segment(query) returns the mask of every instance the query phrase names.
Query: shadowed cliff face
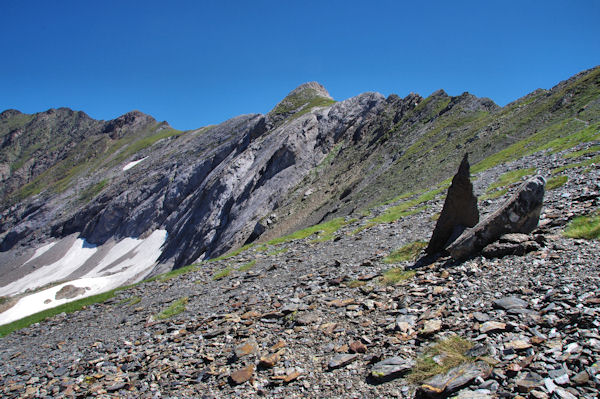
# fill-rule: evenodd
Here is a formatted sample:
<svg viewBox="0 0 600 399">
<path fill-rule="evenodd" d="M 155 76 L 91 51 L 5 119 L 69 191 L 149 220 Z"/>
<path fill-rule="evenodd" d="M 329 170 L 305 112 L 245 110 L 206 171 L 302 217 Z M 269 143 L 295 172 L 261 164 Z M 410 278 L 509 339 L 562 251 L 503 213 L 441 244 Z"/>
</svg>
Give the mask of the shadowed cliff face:
<svg viewBox="0 0 600 399">
<path fill-rule="evenodd" d="M 538 91 L 502 108 L 489 101 L 465 93 L 454 98 L 439 90 L 427 98 L 412 93 L 404 98 L 367 93 L 335 104 L 325 89 L 313 81 L 294 90 L 267 115 L 243 115 L 214 126 L 181 133 L 137 111 L 110 121 L 95 121 L 83 113 L 62 109 L 29 116 L 12 110 L 0 113 L 0 177 L 4 186 L 0 230 L 0 251 L 17 253 L 51 239 L 77 233 L 91 244 L 102 244 L 111 239 L 149 236 L 154 230 L 167 230 L 167 238 L 158 262 L 179 268 L 200 258 L 212 258 L 252 240 L 270 238 L 338 216 L 345 216 L 406 191 L 429 187 L 453 175 L 453 160 L 469 151 L 473 164 L 524 138 L 573 116 L 592 124 L 598 117 L 599 69 L 578 75 L 548 91 Z"/>
</svg>

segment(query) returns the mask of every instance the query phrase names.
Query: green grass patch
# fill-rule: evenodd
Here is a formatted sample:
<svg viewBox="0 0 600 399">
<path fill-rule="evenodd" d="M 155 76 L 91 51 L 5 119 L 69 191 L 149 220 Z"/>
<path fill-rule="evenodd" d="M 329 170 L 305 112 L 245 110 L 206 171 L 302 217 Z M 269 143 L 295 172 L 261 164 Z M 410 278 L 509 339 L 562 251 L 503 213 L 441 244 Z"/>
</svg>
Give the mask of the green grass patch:
<svg viewBox="0 0 600 399">
<path fill-rule="evenodd" d="M 357 234 L 362 231 L 377 225 L 378 224 L 374 222 L 370 222 L 357 228 L 351 232 L 351 235 L 353 235 Z"/>
<path fill-rule="evenodd" d="M 582 238 L 590 240 L 594 239 L 596 240 L 600 239 L 600 213 L 596 211 L 596 213 L 589 215 L 577 217 L 570 222 L 565 229 L 564 235 L 571 238 Z"/>
<path fill-rule="evenodd" d="M 402 281 L 404 281 L 414 277 L 416 271 L 407 271 L 402 268 L 392 268 L 383 273 L 382 279 L 382 283 L 386 285 L 393 285 Z"/>
<path fill-rule="evenodd" d="M 372 222 L 376 224 L 379 223 L 389 223 L 394 222 L 408 216 L 418 213 L 427 209 L 426 205 L 424 206 L 412 209 L 406 209 L 407 207 L 410 208 L 406 203 L 393 207 L 389 208 L 384 212 L 378 216 L 372 219 Z"/>
<path fill-rule="evenodd" d="M 80 201 L 86 203 L 90 201 L 98 195 L 104 188 L 108 183 L 108 179 L 104 179 L 99 182 L 86 188 L 86 189 L 82 191 L 79 197 Z"/>
<path fill-rule="evenodd" d="M 188 302 L 188 297 L 184 297 L 175 301 L 169 306 L 162 311 L 155 315 L 155 319 L 162 320 L 170 318 L 176 315 L 181 313 L 186 310 L 186 305 Z"/>
<path fill-rule="evenodd" d="M 524 157 L 539 151 L 549 149 L 553 153 L 565 150 L 584 142 L 588 142 L 600 139 L 600 123 L 595 123 L 581 129 L 582 122 L 573 118 L 568 118 L 552 125 L 528 137 L 513 144 L 491 156 L 486 158 L 475 165 L 471 168 L 472 172 L 477 173 L 503 163 Z M 574 132 L 566 135 L 565 132 Z"/>
<path fill-rule="evenodd" d="M 421 190 L 419 191 L 412 191 L 404 193 L 401 194 L 393 198 L 382 203 L 383 206 L 388 205 L 401 200 L 405 200 L 406 199 L 423 193 L 425 190 Z"/>
<path fill-rule="evenodd" d="M 366 285 L 366 283 L 365 281 L 357 280 L 353 280 L 348 283 L 347 282 L 347 287 L 352 288 L 357 288 Z"/>
<path fill-rule="evenodd" d="M 546 183 L 546 190 L 552 190 L 560 187 L 564 185 L 568 180 L 568 176 L 564 175 L 558 175 L 560 176 L 555 176 L 549 179 Z"/>
<path fill-rule="evenodd" d="M 318 237 L 313 241 L 320 242 L 327 241 L 333 239 L 335 233 L 342 227 L 352 221 L 346 222 L 344 218 L 340 217 L 326 222 L 303 229 L 295 232 L 289 235 L 274 239 L 266 243 L 269 245 L 276 245 L 297 240 L 306 238 L 314 234 Z"/>
<path fill-rule="evenodd" d="M 482 196 L 480 197 L 480 201 L 488 200 L 493 199 L 499 198 L 508 193 L 508 188 L 503 188 L 503 189 L 487 192 Z"/>
<path fill-rule="evenodd" d="M 302 110 L 293 115 L 292 119 L 295 119 L 309 112 L 314 108 L 319 107 L 323 107 L 331 105 L 335 103 L 336 101 L 334 100 L 320 97 L 312 99 Z"/>
<path fill-rule="evenodd" d="M 396 263 L 404 261 L 411 261 L 416 259 L 421 250 L 427 246 L 427 242 L 421 241 L 417 241 L 407 244 L 400 248 L 390 253 L 383 261 L 386 263 Z"/>
<path fill-rule="evenodd" d="M 464 354 L 472 347 L 472 343 L 465 339 L 458 336 L 452 336 L 438 341 L 428 348 L 422 355 L 417 358 L 416 364 L 408 376 L 408 380 L 413 383 L 418 383 L 426 380 L 436 375 L 448 372 L 449 370 L 462 364 L 473 360 Z M 439 361 L 434 361 L 434 358 Z"/>
<path fill-rule="evenodd" d="M 225 260 L 236 256 L 256 246 L 256 244 L 254 243 L 250 243 L 245 245 L 241 247 L 230 251 L 216 258 L 210 259 L 207 261 L 211 262 Z"/>
<path fill-rule="evenodd" d="M 427 206 L 418 206 L 425 202 L 432 200 L 438 195 L 447 189 L 446 180 L 435 189 L 422 193 L 416 198 L 406 201 L 404 201 L 397 205 L 388 208 L 379 215 L 372 219 L 364 226 L 362 226 L 352 232 L 353 235 L 376 224 L 383 223 L 390 223 L 398 220 L 404 217 L 412 215 L 423 211 L 427 209 Z M 415 195 L 415 191 L 410 193 L 406 193 L 384 203 L 383 205 L 391 203 L 404 198 L 408 198 Z"/>
<path fill-rule="evenodd" d="M 250 270 L 256 263 L 257 262 L 256 260 L 252 260 L 252 261 L 246 263 L 242 265 L 237 268 L 238 271 L 243 272 Z"/>
<path fill-rule="evenodd" d="M 523 177 L 531 175 L 535 173 L 535 168 L 528 168 L 526 169 L 520 169 L 512 171 L 507 172 L 503 174 L 493 183 L 488 186 L 487 191 L 491 191 L 520 181 Z"/>
<path fill-rule="evenodd" d="M 599 152 L 600 150 L 600 146 L 592 146 L 592 147 L 573 152 L 570 152 L 563 155 L 563 158 L 567 159 L 571 159 L 576 158 L 587 155 L 593 153 Z"/>
<path fill-rule="evenodd" d="M 557 174 L 561 173 L 566 170 L 571 169 L 582 167 L 591 166 L 589 165 L 600 163 L 600 155 L 587 160 L 580 162 L 576 163 L 572 163 L 556 168 L 552 170 L 552 174 Z"/>
<path fill-rule="evenodd" d="M 164 282 L 169 280 L 180 275 L 186 274 L 199 269 L 199 263 L 196 263 L 189 265 L 176 269 L 170 271 L 150 278 L 143 281 L 148 282 L 157 281 Z"/>
<path fill-rule="evenodd" d="M 227 267 L 213 274 L 212 279 L 214 280 L 218 280 L 226 277 L 229 276 L 230 272 L 231 272 L 231 268 Z"/>
<path fill-rule="evenodd" d="M 275 256 L 279 254 L 284 253 L 288 251 L 288 248 L 282 248 L 278 249 L 271 251 L 266 254 L 266 256 Z"/>
<path fill-rule="evenodd" d="M 115 296 L 116 293 L 122 290 L 125 290 L 133 286 L 124 286 L 99 294 L 91 296 L 74 301 L 25 317 L 22 319 L 0 326 L 0 338 L 12 332 L 29 326 L 33 324 L 41 322 L 49 318 L 64 312 L 67 313 L 71 313 L 82 309 L 87 306 L 105 301 Z"/>
<path fill-rule="evenodd" d="M 117 305 L 119 305 L 124 306 L 122 305 L 128 306 L 132 306 L 141 302 L 141 297 L 137 296 L 131 296 L 133 297 L 126 298 L 117 303 Z"/>
<path fill-rule="evenodd" d="M 161 125 L 157 125 L 147 131 L 147 135 L 138 139 L 133 139 L 128 137 L 123 139 L 116 143 L 112 150 L 114 150 L 125 147 L 122 151 L 118 153 L 112 161 L 110 165 L 115 165 L 122 162 L 126 159 L 138 152 L 153 145 L 158 141 L 162 139 L 174 136 L 177 136 L 185 132 L 169 128 L 162 129 L 155 133 L 150 134 L 151 131 L 156 129 Z"/>
</svg>

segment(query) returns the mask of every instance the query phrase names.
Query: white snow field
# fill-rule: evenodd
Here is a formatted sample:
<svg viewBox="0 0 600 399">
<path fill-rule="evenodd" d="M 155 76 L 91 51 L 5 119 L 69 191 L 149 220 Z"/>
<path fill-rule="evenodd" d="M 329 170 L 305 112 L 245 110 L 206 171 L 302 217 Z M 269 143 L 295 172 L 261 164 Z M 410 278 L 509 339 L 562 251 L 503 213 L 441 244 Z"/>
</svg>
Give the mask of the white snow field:
<svg viewBox="0 0 600 399">
<path fill-rule="evenodd" d="M 125 171 L 132 168 L 138 164 L 143 161 L 149 157 L 144 157 L 138 160 L 134 161 L 133 161 L 124 166 L 122 170 Z"/>
<path fill-rule="evenodd" d="M 126 238 L 116 243 L 96 265 L 93 269 L 80 278 L 64 282 L 50 288 L 21 297 L 16 304 L 4 312 L 0 314 L 0 325 L 12 322 L 27 316 L 68 302 L 104 292 L 126 284 L 131 284 L 142 280 L 153 268 L 161 252 L 161 247 L 166 240 L 167 234 L 166 230 L 157 230 L 145 239 Z M 73 245 L 61 259 L 49 265 L 45 266 L 10 284 L 0 288 L 0 295 L 5 295 L 18 293 L 54 282 L 62 280 L 80 267 L 95 253 L 102 248 L 90 245 L 81 239 L 77 239 Z M 73 298 L 56 300 L 55 296 L 58 291 L 67 285 L 84 288 L 85 292 Z M 48 245 L 40 248 L 28 262 L 35 257 L 40 255 L 39 251 L 43 248 L 49 249 Z"/>
</svg>

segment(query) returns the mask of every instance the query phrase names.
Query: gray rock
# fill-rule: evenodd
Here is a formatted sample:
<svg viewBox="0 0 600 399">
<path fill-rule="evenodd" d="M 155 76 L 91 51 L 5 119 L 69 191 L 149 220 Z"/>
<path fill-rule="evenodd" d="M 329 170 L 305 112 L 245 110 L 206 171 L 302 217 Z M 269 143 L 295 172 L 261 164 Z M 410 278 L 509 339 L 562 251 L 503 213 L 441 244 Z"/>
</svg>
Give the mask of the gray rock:
<svg viewBox="0 0 600 399">
<path fill-rule="evenodd" d="M 328 367 L 330 370 L 342 367 L 347 365 L 351 363 L 357 359 L 359 355 L 355 354 L 339 354 L 331 358 L 328 364 Z"/>
<path fill-rule="evenodd" d="M 459 260 L 464 259 L 475 253 L 481 251 L 484 247 L 500 238 L 505 233 L 529 233 L 537 226 L 543 201 L 545 182 L 543 176 L 536 176 L 523 184 L 516 193 L 497 210 L 481 221 L 474 227 L 465 231 L 462 235 L 447 248 L 448 251 L 453 258 Z"/>
<path fill-rule="evenodd" d="M 474 363 L 466 363 L 451 369 L 447 373 L 437 375 L 425 381 L 421 384 L 420 389 L 424 394 L 429 396 L 448 395 L 469 384 L 478 377 L 486 378 L 491 374 L 491 369 L 489 365 L 481 360 Z"/>
<path fill-rule="evenodd" d="M 371 372 L 371 376 L 379 380 L 385 380 L 390 379 L 397 378 L 415 366 L 415 361 L 412 359 L 400 357 L 393 357 L 381 361 L 377 363 L 372 367 Z"/>
<path fill-rule="evenodd" d="M 507 297 L 503 297 L 493 301 L 495 307 L 507 310 L 512 309 L 522 309 L 528 306 L 527 302 L 517 297 L 513 296 L 509 296 Z"/>
<path fill-rule="evenodd" d="M 479 220 L 479 213 L 477 205 L 477 199 L 473 192 L 473 186 L 470 180 L 470 168 L 468 160 L 468 154 L 465 154 L 449 189 L 439 218 L 437 222 L 428 245 L 425 251 L 430 255 L 440 252 L 459 236 L 463 232 L 465 228 L 475 226 Z"/>
<path fill-rule="evenodd" d="M 77 296 L 84 294 L 86 291 L 86 289 L 82 287 L 77 287 L 73 285 L 69 284 L 63 286 L 60 290 L 56 292 L 55 297 L 56 300 L 65 299 L 71 299 Z"/>
</svg>

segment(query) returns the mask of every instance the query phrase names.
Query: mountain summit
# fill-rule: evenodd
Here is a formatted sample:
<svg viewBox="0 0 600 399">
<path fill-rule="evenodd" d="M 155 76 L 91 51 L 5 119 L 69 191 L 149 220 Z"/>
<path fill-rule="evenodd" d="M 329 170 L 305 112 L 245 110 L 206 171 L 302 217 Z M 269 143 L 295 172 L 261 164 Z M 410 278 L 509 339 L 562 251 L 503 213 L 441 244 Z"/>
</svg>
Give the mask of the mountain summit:
<svg viewBox="0 0 600 399">
<path fill-rule="evenodd" d="M 317 82 L 308 82 L 299 86 L 292 91 L 269 112 L 269 116 L 276 124 L 294 115 L 299 116 L 318 106 L 324 106 L 331 105 L 334 101 L 326 89 L 322 85 Z"/>
</svg>

